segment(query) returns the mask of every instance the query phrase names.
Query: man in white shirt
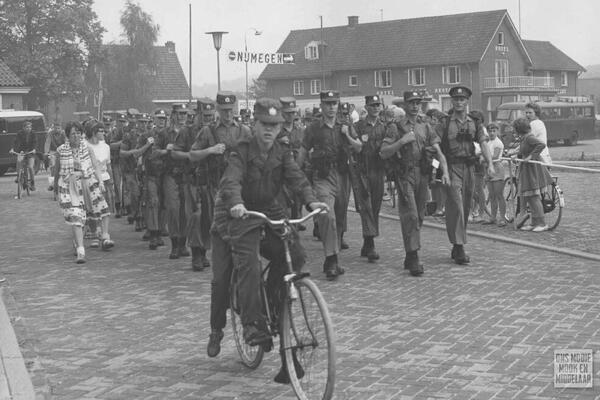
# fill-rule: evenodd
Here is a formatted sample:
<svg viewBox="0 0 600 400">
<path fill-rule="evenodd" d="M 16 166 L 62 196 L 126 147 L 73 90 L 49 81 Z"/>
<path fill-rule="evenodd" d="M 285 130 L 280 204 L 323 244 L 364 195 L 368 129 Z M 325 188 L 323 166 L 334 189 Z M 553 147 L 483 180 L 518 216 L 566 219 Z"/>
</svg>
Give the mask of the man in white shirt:
<svg viewBox="0 0 600 400">
<path fill-rule="evenodd" d="M 542 141 L 547 146 L 540 154 L 541 161 L 550 165 L 552 162 L 548 149 L 547 144 L 547 133 L 545 125 L 543 121 L 539 119 L 541 113 L 541 109 L 539 105 L 533 102 L 525 104 L 525 117 L 530 121 L 531 131 L 535 137 Z"/>
</svg>

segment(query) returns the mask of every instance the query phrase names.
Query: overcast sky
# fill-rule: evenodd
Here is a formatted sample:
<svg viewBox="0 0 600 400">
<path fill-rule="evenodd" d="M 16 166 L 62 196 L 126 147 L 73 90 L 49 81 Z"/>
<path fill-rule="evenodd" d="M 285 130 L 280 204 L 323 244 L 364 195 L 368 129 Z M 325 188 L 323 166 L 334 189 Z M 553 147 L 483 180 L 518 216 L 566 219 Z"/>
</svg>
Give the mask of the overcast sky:
<svg viewBox="0 0 600 400">
<path fill-rule="evenodd" d="M 243 50 L 246 34 L 249 51 L 275 52 L 292 29 L 319 28 L 319 15 L 323 16 L 324 27 L 346 25 L 348 15 L 358 15 L 361 23 L 380 21 L 382 16 L 384 20 L 389 20 L 502 9 L 507 9 L 517 29 L 519 25 L 519 0 L 462 0 L 458 2 L 443 0 L 414 1 L 360 0 L 329 1 L 325 0 L 248 0 L 244 1 L 222 0 L 144 0 L 139 2 L 160 27 L 159 45 L 170 40 L 175 42 L 178 56 L 187 78 L 189 54 L 189 4 L 192 3 L 192 84 L 197 85 L 216 82 L 216 54 L 211 37 L 204 32 L 216 30 L 229 32 L 223 39 L 223 46 L 221 50 L 221 81 L 245 77 L 244 64 L 229 61 L 226 54 L 231 50 Z M 524 39 L 546 40 L 551 42 L 583 66 L 600 63 L 600 0 L 521 0 L 521 32 Z M 126 0 L 96 0 L 94 7 L 106 31 L 103 42 L 118 41 L 122 39 L 119 18 Z M 249 75 L 258 75 L 265 66 L 249 65 Z M 262 31 L 261 36 L 254 36 L 252 27 Z"/>
</svg>

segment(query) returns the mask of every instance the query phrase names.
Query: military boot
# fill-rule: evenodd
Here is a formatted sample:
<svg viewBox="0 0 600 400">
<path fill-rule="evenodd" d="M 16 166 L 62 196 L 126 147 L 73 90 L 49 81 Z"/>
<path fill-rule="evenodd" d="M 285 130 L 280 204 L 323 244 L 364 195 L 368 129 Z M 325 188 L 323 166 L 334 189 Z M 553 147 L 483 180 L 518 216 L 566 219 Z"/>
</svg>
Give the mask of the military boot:
<svg viewBox="0 0 600 400">
<path fill-rule="evenodd" d="M 169 259 L 178 259 L 179 257 L 179 251 L 178 238 L 176 237 L 171 237 L 171 251 L 169 255 Z"/>
<path fill-rule="evenodd" d="M 159 232 L 157 231 L 150 231 L 150 235 L 149 248 L 151 250 L 156 250 L 158 246 Z"/>
<path fill-rule="evenodd" d="M 418 255 L 418 251 L 410 251 L 406 253 L 405 262 L 405 267 L 408 266 L 409 271 L 412 276 L 421 276 L 424 272 L 423 265 L 419 261 Z"/>
<path fill-rule="evenodd" d="M 461 265 L 470 263 L 470 259 L 468 255 L 466 255 L 463 245 L 454 245 L 455 248 L 454 253 L 454 259 L 455 263 Z"/>
<path fill-rule="evenodd" d="M 211 266 L 205 256 L 206 252 L 203 248 L 194 246 L 195 247 L 191 247 L 192 261 L 192 269 L 195 271 L 203 271 L 205 268 Z"/>
<path fill-rule="evenodd" d="M 187 239 L 186 237 L 182 237 L 178 239 L 178 241 L 179 246 L 178 253 L 179 257 L 186 257 L 190 256 L 190 252 L 188 250 L 186 246 Z"/>
</svg>

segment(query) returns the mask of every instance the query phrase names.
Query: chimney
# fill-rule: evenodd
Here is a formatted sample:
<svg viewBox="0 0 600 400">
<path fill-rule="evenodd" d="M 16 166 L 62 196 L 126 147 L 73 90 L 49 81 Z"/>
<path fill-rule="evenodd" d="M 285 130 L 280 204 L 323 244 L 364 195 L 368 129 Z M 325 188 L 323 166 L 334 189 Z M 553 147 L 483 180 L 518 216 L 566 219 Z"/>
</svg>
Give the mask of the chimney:
<svg viewBox="0 0 600 400">
<path fill-rule="evenodd" d="M 351 27 L 355 27 L 359 22 L 359 16 L 348 16 L 348 26 Z"/>
<path fill-rule="evenodd" d="M 171 53 L 175 53 L 175 43 L 172 41 L 168 41 L 165 43 L 165 47 L 166 47 L 168 52 Z"/>
</svg>

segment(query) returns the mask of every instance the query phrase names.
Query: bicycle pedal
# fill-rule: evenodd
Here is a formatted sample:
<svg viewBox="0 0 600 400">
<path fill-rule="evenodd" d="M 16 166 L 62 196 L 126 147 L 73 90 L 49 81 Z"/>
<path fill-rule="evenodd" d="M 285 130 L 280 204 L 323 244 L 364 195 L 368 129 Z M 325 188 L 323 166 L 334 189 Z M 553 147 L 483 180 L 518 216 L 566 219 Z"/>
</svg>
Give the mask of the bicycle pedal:
<svg viewBox="0 0 600 400">
<path fill-rule="evenodd" d="M 269 340 L 260 344 L 261 347 L 264 352 L 271 352 L 273 348 L 273 343 L 272 339 L 269 339 Z"/>
</svg>

